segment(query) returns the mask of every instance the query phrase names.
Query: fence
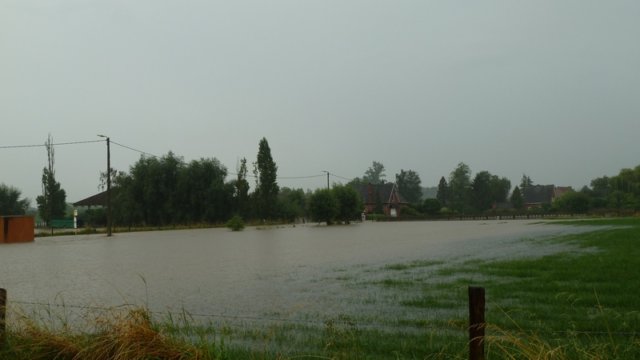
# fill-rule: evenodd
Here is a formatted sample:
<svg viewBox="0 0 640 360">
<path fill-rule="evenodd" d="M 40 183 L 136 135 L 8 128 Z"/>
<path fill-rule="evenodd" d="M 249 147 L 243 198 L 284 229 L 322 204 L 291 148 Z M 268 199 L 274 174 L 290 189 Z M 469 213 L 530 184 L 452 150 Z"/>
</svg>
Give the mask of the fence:
<svg viewBox="0 0 640 360">
<path fill-rule="evenodd" d="M 469 317 L 470 321 L 469 330 L 469 360 L 484 360 L 484 311 L 485 307 L 484 292 L 484 288 L 476 287 L 469 287 Z M 0 351 L 4 347 L 6 340 L 6 325 L 7 293 L 5 289 L 0 288 Z"/>
<path fill-rule="evenodd" d="M 408 215 L 404 215 L 400 217 L 380 216 L 368 216 L 369 220 L 393 222 L 398 221 L 416 221 L 431 220 L 435 221 L 442 220 L 456 221 L 473 220 L 516 220 L 539 219 L 560 219 L 583 218 L 590 216 L 589 214 L 552 213 L 542 213 L 532 212 L 530 213 L 497 213 L 475 214 L 447 214 L 431 216 L 423 216 L 419 215 L 415 216 Z"/>
<path fill-rule="evenodd" d="M 468 344 L 468 358 L 471 360 L 485 360 L 485 331 L 486 327 L 485 316 L 485 289 L 481 287 L 468 286 L 469 321 L 467 329 L 468 333 L 468 341 L 463 343 Z M 215 317 L 232 318 L 236 320 L 247 321 L 283 321 L 309 324 L 313 323 L 318 324 L 311 320 L 294 320 L 271 317 L 268 318 L 264 317 L 233 315 L 193 314 L 179 314 L 186 315 L 190 318 L 197 317 Z M 6 312 L 8 300 L 7 293 L 5 289 L 0 288 L 0 353 L 6 343 L 6 334 L 7 316 Z M 593 331 L 576 332 L 575 330 L 568 330 L 566 331 L 551 331 L 554 333 L 562 335 L 569 333 L 579 333 L 590 336 L 599 335 L 604 335 L 608 336 L 617 335 L 635 338 L 638 336 L 638 332 L 632 332 L 618 333 L 609 331 L 605 332 Z M 86 310 L 88 309 L 98 311 L 112 311 L 113 309 L 95 306 L 82 306 L 65 304 L 60 306 L 73 308 L 74 307 Z M 42 306 L 48 304 L 17 301 L 13 301 L 13 303 L 29 305 L 38 305 Z M 438 330 L 442 330 L 442 328 L 432 328 Z M 132 306 L 134 305 L 124 305 L 124 307 Z M 167 314 L 165 313 L 155 313 L 158 314 Z"/>
</svg>

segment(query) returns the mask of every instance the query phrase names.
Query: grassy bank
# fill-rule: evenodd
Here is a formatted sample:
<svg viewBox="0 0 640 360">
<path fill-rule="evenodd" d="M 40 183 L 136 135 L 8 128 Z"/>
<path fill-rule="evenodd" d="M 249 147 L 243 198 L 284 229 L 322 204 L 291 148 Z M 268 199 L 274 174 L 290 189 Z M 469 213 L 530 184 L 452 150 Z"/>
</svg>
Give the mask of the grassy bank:
<svg viewBox="0 0 640 360">
<path fill-rule="evenodd" d="M 525 254 L 518 258 L 494 261 L 448 261 L 420 260 L 359 269 L 337 269 L 330 283 L 338 288 L 348 288 L 360 296 L 344 300 L 350 305 L 330 319 L 304 313 L 292 318 L 270 313 L 261 319 L 211 319 L 203 320 L 189 314 L 173 315 L 152 314 L 144 309 L 134 309 L 124 312 L 109 312 L 93 317 L 87 316 L 92 329 L 84 332 L 73 331 L 71 326 L 55 326 L 28 316 L 9 324 L 6 344 L 0 355 L 2 359 L 287 359 L 314 358 L 363 359 L 466 359 L 467 285 L 485 286 L 487 297 L 487 330 L 486 347 L 489 359 L 640 359 L 640 279 L 637 275 L 640 267 L 640 219 L 613 219 L 570 222 L 572 226 L 593 225 L 603 226 L 599 230 L 551 239 L 528 240 L 532 247 L 561 246 L 562 252 L 539 257 L 529 257 Z"/>
</svg>

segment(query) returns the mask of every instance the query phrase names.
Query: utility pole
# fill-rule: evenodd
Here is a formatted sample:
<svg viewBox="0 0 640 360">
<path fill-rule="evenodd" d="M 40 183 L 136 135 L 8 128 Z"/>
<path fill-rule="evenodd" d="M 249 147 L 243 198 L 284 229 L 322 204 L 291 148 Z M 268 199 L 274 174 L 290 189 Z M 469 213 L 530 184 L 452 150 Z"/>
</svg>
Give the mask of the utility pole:
<svg viewBox="0 0 640 360">
<path fill-rule="evenodd" d="M 103 135 L 97 135 L 100 137 L 106 138 L 107 150 L 107 235 L 108 237 L 112 236 L 112 229 L 111 196 L 111 178 L 110 155 L 110 137 Z"/>
<path fill-rule="evenodd" d="M 323 172 L 325 172 L 327 175 L 327 188 L 329 191 L 330 187 L 329 179 L 330 173 L 328 171 L 324 171 L 324 169 Z"/>
</svg>

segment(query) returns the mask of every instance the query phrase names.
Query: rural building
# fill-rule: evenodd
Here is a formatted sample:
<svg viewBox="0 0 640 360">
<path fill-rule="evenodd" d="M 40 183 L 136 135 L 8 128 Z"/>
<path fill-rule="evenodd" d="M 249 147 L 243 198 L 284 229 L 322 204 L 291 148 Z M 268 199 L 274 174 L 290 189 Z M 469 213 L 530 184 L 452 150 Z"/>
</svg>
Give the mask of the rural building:
<svg viewBox="0 0 640 360">
<path fill-rule="evenodd" d="M 407 206 L 408 202 L 401 196 L 395 183 L 375 184 L 370 184 L 357 186 L 356 188 L 363 202 L 364 208 L 364 212 L 368 214 L 375 213 L 382 211 L 385 215 L 395 217 L 400 215 L 403 208 Z"/>
<path fill-rule="evenodd" d="M 557 187 L 554 185 L 532 185 L 524 188 L 522 192 L 523 193 L 524 207 L 527 209 L 541 208 L 546 205 L 550 205 L 558 198 L 568 192 L 572 191 L 572 187 Z"/>
<path fill-rule="evenodd" d="M 5 243 L 33 242 L 35 233 L 35 221 L 33 216 L 0 216 L 0 244 Z"/>
<path fill-rule="evenodd" d="M 85 206 L 90 208 L 93 206 L 99 206 L 103 207 L 107 205 L 107 191 L 103 191 L 103 192 L 96 194 L 84 199 L 74 203 L 72 204 L 76 207 L 78 207 Z M 113 192 L 112 195 L 113 197 Z"/>
</svg>

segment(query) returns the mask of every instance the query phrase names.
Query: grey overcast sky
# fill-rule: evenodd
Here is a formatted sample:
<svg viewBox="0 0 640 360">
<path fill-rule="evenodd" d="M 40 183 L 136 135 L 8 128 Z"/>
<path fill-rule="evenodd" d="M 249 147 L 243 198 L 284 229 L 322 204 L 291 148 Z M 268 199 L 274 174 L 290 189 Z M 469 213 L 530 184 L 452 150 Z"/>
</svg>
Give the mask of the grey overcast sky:
<svg viewBox="0 0 640 360">
<path fill-rule="evenodd" d="M 640 165 L 640 1 L 567 0 L 533 1 L 273 0 L 269 1 L 63 0 L 0 0 L 0 146 L 44 143 L 50 132 L 55 142 L 97 140 L 96 134 L 106 134 L 119 143 L 160 156 L 171 150 L 188 161 L 204 157 L 216 157 L 233 173 L 239 158 L 255 161 L 259 139 L 267 137 L 281 177 L 320 175 L 323 169 L 347 178 L 361 176 L 374 160 L 384 163 L 389 181 L 403 168 L 418 171 L 424 186 L 435 186 L 441 176 L 447 176 L 460 161 L 470 165 L 473 174 L 483 170 L 509 178 L 515 186 L 525 172 L 536 183 L 581 187 L 597 176 L 617 174 L 620 169 Z M 56 173 L 71 203 L 98 192 L 98 172 L 106 167 L 106 147 L 103 142 L 56 147 Z M 44 147 L 37 148 L 0 149 L 0 182 L 16 187 L 33 200 L 41 191 L 40 178 L 47 159 Z M 127 171 L 141 154 L 118 146 L 112 146 L 112 167 Z M 326 177 L 279 180 L 280 185 L 313 189 L 326 185 Z"/>
</svg>

